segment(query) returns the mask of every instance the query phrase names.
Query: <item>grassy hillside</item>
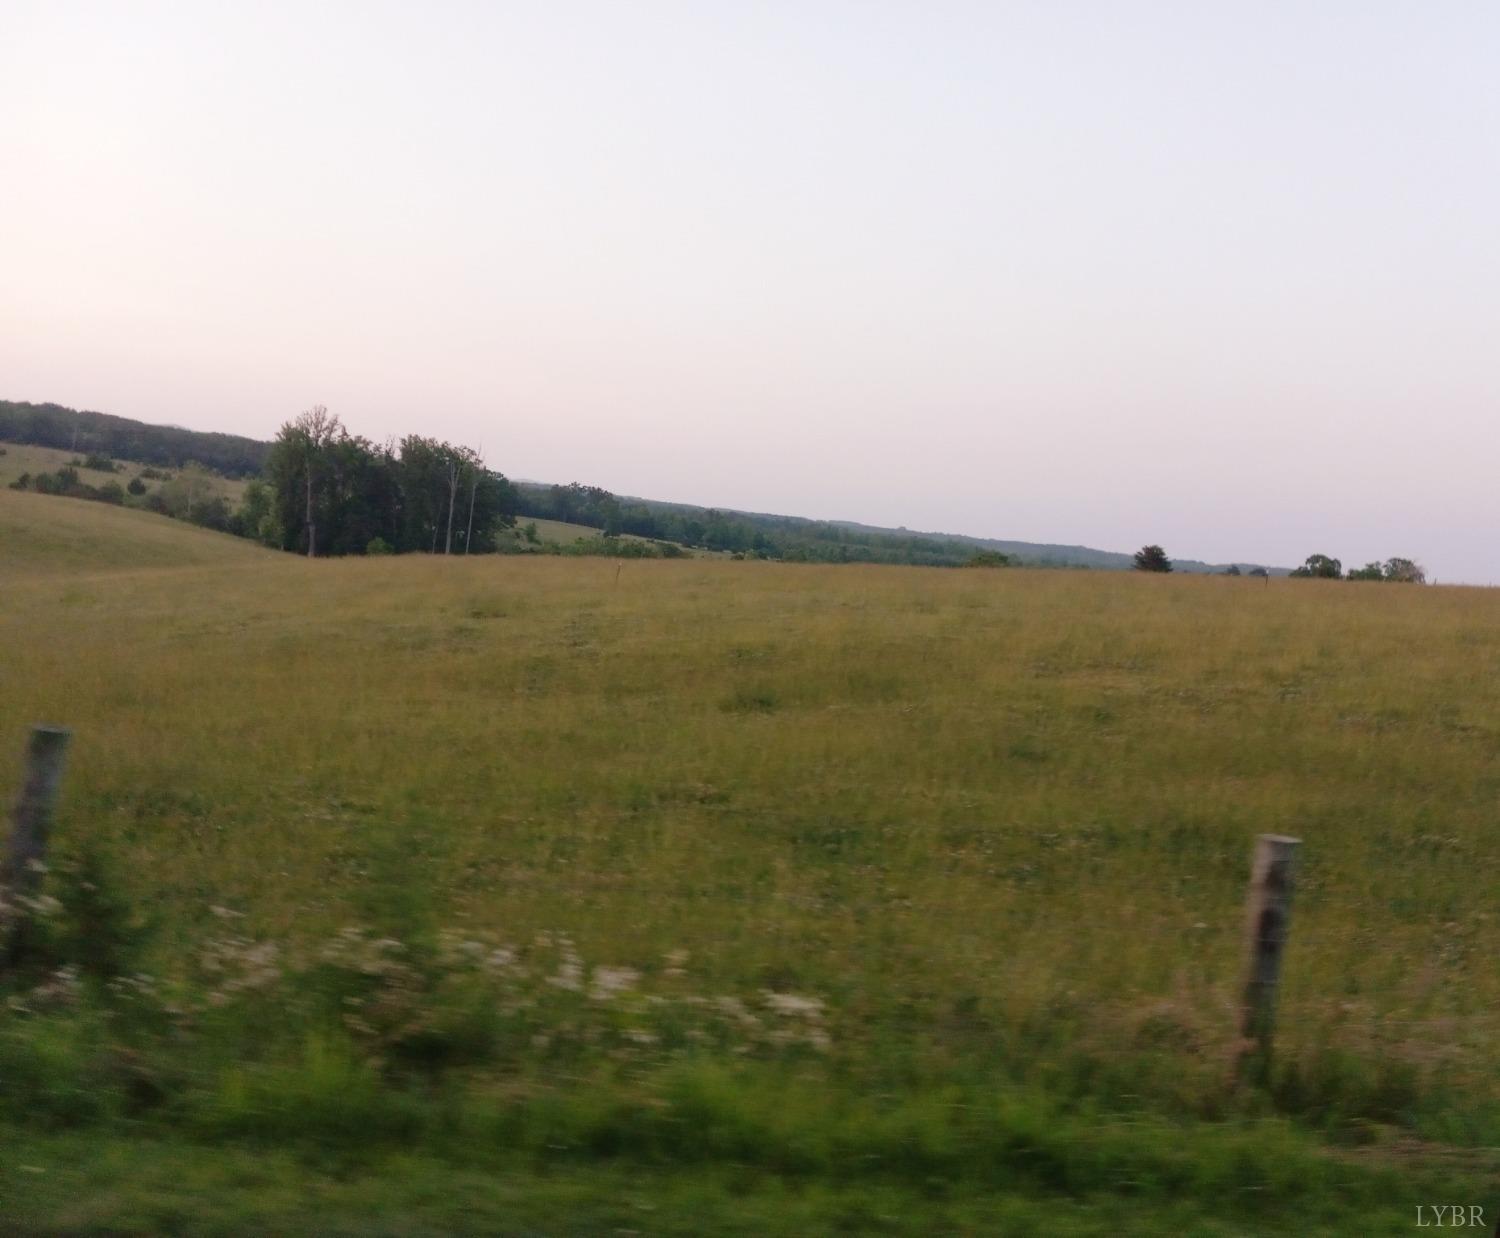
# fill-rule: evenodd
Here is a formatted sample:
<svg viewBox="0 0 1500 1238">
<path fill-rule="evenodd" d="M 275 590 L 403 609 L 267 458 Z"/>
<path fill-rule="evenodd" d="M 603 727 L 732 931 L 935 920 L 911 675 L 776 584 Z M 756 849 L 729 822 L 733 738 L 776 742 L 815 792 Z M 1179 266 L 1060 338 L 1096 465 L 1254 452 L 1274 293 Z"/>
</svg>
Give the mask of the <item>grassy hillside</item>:
<svg viewBox="0 0 1500 1238">
<path fill-rule="evenodd" d="M 136 569 L 215 564 L 262 565 L 275 555 L 248 541 L 196 527 L 149 512 L 115 507 L 100 503 L 32 493 L 20 493 L 0 488 L 0 582 L 28 575 L 71 576 L 83 573 L 109 574 Z"/>
<path fill-rule="evenodd" d="M 65 450 L 72 454 L 99 452 L 120 459 L 141 461 L 161 467 L 178 468 L 192 460 L 223 475 L 244 478 L 259 474 L 265 463 L 269 447 L 267 443 L 236 435 L 192 430 L 178 426 L 151 424 L 98 412 L 72 409 L 54 404 L 40 404 L 0 399 L 0 439 Z"/>
<path fill-rule="evenodd" d="M 567 545 L 582 539 L 589 540 L 601 536 L 603 530 L 599 527 L 540 518 L 521 517 L 517 519 L 513 537 L 524 542 L 521 529 L 528 524 L 535 525 L 539 541 L 543 544 Z M 721 557 L 717 552 L 698 550 L 684 550 L 689 557 Z M 632 541 L 645 541 L 650 540 L 624 533 L 621 540 Z"/>
<path fill-rule="evenodd" d="M 1500 924 L 1491 905 L 1500 750 L 1500 596 L 1488 591 L 1118 574 L 982 573 L 701 561 L 611 563 L 549 557 L 303 561 L 116 508 L 1 492 L 0 753 L 19 753 L 30 719 L 66 721 L 77 733 L 58 836 L 55 962 L 89 962 L 109 933 L 69 934 L 90 903 L 64 877 L 91 846 L 103 849 L 107 876 L 89 882 L 151 916 L 153 932 L 119 931 L 138 979 L 94 992 L 36 974 L 0 1026 L 0 1112 L 37 1176 L 23 1220 L 36 1230 L 298 1228 L 297 1198 L 328 1199 L 328 1232 L 365 1232 L 376 1198 L 388 1233 L 467 1228 L 673 1232 L 855 1232 L 1407 1232 L 1420 1201 L 1486 1203 L 1500 1137 Z M 1305 839 L 1273 1087 L 1238 1095 L 1226 1088 L 1249 844 L 1261 830 Z M 222 1144 L 278 1150 L 253 1175 Z M 12 795 L 13 762 L 0 759 L 0 799 Z M 0 1192 L 33 1181 L 6 1167 Z"/>
<path fill-rule="evenodd" d="M 8 486 L 24 473 L 54 472 L 80 457 L 78 452 L 12 442 L 0 441 L 4 454 L 0 456 L 0 487 Z M 112 478 L 123 485 L 140 476 L 143 470 L 154 467 L 137 460 L 115 460 L 119 470 L 112 474 L 90 470 L 80 470 L 80 477 L 91 484 L 97 484 Z M 221 494 L 233 505 L 239 502 L 247 482 L 242 478 L 214 477 L 213 493 Z M 159 484 L 158 479 L 147 478 L 146 484 L 153 487 Z"/>
</svg>

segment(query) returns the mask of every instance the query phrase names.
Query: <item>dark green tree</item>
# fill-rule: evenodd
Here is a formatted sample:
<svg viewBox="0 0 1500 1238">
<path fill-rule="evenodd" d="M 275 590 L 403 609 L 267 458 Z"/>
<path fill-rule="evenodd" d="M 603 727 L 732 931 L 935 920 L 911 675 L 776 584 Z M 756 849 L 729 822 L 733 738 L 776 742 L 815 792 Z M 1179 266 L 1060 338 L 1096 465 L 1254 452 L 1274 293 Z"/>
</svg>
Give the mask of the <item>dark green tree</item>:
<svg viewBox="0 0 1500 1238">
<path fill-rule="evenodd" d="M 1302 566 L 1292 571 L 1289 575 L 1299 578 L 1339 579 L 1342 575 L 1342 565 L 1340 560 L 1321 554 L 1313 554 L 1308 557 Z"/>
<path fill-rule="evenodd" d="M 1425 570 L 1412 559 L 1396 557 L 1387 560 L 1384 565 L 1384 580 L 1400 583 L 1426 583 Z"/>
<path fill-rule="evenodd" d="M 1144 572 L 1169 573 L 1174 569 L 1162 546 L 1151 544 L 1141 548 L 1133 557 L 1135 570 Z"/>
</svg>

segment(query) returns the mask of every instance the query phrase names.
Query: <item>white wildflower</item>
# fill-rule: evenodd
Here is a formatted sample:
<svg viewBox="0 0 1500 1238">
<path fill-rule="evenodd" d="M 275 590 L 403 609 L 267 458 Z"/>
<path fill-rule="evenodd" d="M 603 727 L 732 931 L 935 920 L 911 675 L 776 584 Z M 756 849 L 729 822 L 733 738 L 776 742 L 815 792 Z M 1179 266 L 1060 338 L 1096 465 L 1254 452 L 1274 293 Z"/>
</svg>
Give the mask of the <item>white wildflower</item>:
<svg viewBox="0 0 1500 1238">
<path fill-rule="evenodd" d="M 596 1000 L 609 1000 L 622 992 L 633 988 L 641 976 L 636 970 L 626 967 L 615 967 L 599 966 L 593 969 L 590 996 Z"/>
<path fill-rule="evenodd" d="M 823 1010 L 823 1003 L 817 999 L 789 993 L 781 993 L 767 990 L 763 992 L 766 1003 L 773 1011 L 781 1015 L 794 1016 L 815 1020 L 821 1018 Z"/>
<path fill-rule="evenodd" d="M 560 965 L 558 973 L 547 978 L 547 982 L 556 987 L 571 991 L 581 991 L 583 987 L 583 969 L 581 963 L 575 958 L 567 958 Z"/>
</svg>

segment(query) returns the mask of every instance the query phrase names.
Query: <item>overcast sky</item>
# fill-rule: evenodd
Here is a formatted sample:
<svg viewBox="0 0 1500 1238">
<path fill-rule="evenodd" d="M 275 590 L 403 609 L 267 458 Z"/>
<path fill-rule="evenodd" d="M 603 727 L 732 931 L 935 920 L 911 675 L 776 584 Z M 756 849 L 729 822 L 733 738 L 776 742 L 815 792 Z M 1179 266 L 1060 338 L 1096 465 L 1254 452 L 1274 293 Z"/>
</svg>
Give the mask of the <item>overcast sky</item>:
<svg viewBox="0 0 1500 1238">
<path fill-rule="evenodd" d="M 477 445 L 510 476 L 587 482 L 654 498 L 1125 550 L 1153 540 L 1180 557 L 1293 564 L 1316 550 L 1356 563 L 1397 554 L 1419 558 L 1441 581 L 1500 581 L 1500 5 L 1491 0 L 1020 3 L 868 0 L 735 3 L 76 3 L 0 2 L 0 395 L 263 437 L 316 401 L 374 440 L 415 430 Z"/>
</svg>

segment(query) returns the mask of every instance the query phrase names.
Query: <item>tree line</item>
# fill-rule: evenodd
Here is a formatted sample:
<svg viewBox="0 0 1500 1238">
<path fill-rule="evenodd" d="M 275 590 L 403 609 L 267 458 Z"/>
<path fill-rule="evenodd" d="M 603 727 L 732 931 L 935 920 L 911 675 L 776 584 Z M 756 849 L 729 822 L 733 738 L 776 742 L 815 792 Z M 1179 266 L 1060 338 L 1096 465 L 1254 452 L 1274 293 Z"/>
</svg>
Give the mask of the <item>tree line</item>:
<svg viewBox="0 0 1500 1238">
<path fill-rule="evenodd" d="M 100 412 L 74 410 L 60 405 L 0 401 L 0 440 L 135 461 L 170 468 L 181 468 L 192 460 L 227 477 L 241 478 L 259 475 L 265 464 L 270 444 L 241 436 L 149 424 Z"/>
<path fill-rule="evenodd" d="M 627 535 L 750 558 L 764 558 L 792 562 L 847 563 L 856 562 L 943 566 L 1001 566 L 1011 559 L 960 540 L 874 532 L 831 522 L 792 517 L 741 513 L 620 497 L 603 488 L 574 482 L 567 485 L 518 485 L 517 510 L 519 517 L 554 520 L 598 528 L 606 538 Z"/>
</svg>

